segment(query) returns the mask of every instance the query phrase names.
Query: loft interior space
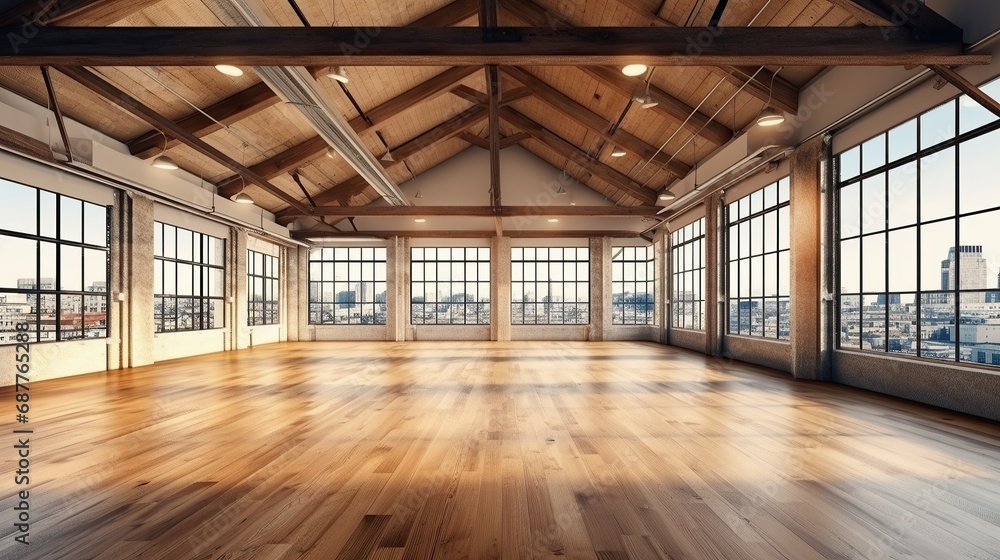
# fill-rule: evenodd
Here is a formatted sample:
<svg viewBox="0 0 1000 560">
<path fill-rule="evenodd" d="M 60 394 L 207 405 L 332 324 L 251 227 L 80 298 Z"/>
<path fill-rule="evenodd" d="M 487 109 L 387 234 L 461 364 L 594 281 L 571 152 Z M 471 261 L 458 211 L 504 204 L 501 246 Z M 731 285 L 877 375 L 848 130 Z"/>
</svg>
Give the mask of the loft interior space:
<svg viewBox="0 0 1000 560">
<path fill-rule="evenodd" d="M 5 435 L 0 517 L 0 558 L 217 559 L 655 559 L 1000 558 L 1000 196 L 995 163 L 1000 141 L 1000 5 L 966 0 L 638 0 L 0 0 L 0 407 Z"/>
</svg>

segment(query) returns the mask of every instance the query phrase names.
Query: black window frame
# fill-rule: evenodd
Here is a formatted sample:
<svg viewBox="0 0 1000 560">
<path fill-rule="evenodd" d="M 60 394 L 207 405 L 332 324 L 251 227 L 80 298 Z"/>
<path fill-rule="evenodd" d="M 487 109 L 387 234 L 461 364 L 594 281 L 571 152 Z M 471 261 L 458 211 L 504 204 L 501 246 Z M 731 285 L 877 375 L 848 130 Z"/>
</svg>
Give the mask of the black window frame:
<svg viewBox="0 0 1000 560">
<path fill-rule="evenodd" d="M 656 305 L 655 282 L 656 278 L 655 255 L 655 248 L 652 244 L 643 246 L 612 246 L 611 273 L 612 319 L 612 325 L 637 326 L 647 326 L 654 325 L 656 320 Z M 625 288 L 628 283 L 634 284 L 636 288 L 631 302 L 625 301 Z M 638 288 L 640 284 L 645 285 L 646 289 L 643 293 L 648 296 L 648 300 L 641 302 L 634 299 L 639 294 Z M 632 268 L 633 272 L 632 276 L 635 280 L 627 282 L 625 272 L 628 268 Z M 638 280 L 640 267 L 645 269 L 645 280 Z M 643 305 L 646 309 L 641 322 L 638 308 Z M 636 252 L 630 260 L 627 256 L 630 249 Z M 614 280 L 619 276 L 617 268 L 621 265 L 621 280 Z M 641 259 L 638 254 L 639 250 L 645 251 L 645 255 Z M 622 294 L 622 299 L 616 300 L 617 294 Z"/>
<path fill-rule="evenodd" d="M 791 338 L 790 234 L 790 176 L 785 176 L 727 204 L 724 210 L 725 228 L 726 330 L 727 335 L 787 341 Z M 766 295 L 767 277 L 767 261 L 769 256 L 773 256 L 774 266 L 774 294 Z M 775 240 L 773 249 L 768 250 L 766 228 L 769 215 L 773 217 L 774 230 L 771 234 Z M 748 268 L 749 286 L 747 295 L 733 293 L 735 285 L 737 292 L 743 284 L 743 268 Z M 773 306 L 775 325 L 773 336 L 768 333 L 766 323 L 769 305 Z M 761 313 L 760 332 L 755 332 L 752 320 L 755 303 Z M 765 237 L 756 248 L 757 241 L 753 233 L 755 221 L 761 223 L 760 228 Z M 747 243 L 748 253 L 743 255 L 740 229 L 745 229 L 749 235 Z M 753 274 L 753 259 L 760 259 L 762 275 Z M 787 282 L 788 293 L 782 293 L 782 278 Z M 773 203 L 768 202 L 768 189 L 773 189 Z M 754 295 L 754 286 L 760 283 L 759 296 Z M 756 196 L 760 198 L 760 208 L 754 209 Z M 744 330 L 744 310 L 748 319 Z M 734 332 L 734 311 L 736 328 Z"/>
<path fill-rule="evenodd" d="M 32 322 L 34 327 L 27 331 L 28 342 L 33 344 L 79 340 L 108 338 L 112 315 L 109 295 L 111 287 L 111 230 L 112 224 L 111 207 L 26 184 L 22 182 L 3 178 L 6 182 L 35 191 L 35 233 L 28 233 L 6 228 L 0 223 L 0 235 L 33 242 L 35 246 L 35 270 L 33 288 L 0 288 L 0 295 L 9 294 L 23 295 L 35 299 L 33 304 L 29 301 L 26 305 L 34 305 L 34 321 L 12 320 L 10 325 L 0 325 L 0 332 L 15 335 L 17 323 Z M 101 251 L 104 255 L 104 290 L 86 290 L 86 251 Z M 80 290 L 63 289 L 63 266 L 64 248 L 79 249 L 81 253 L 80 264 Z M 64 230 L 64 203 L 67 199 L 80 204 L 80 242 L 68 239 Z M 100 245 L 89 242 L 87 234 L 87 206 L 103 209 L 104 225 L 104 243 Z M 55 270 L 52 289 L 42 289 L 43 271 L 42 252 L 43 242 L 53 247 Z M 54 196 L 53 236 L 43 234 L 42 207 L 42 194 Z M 79 298 L 79 328 L 64 328 L 64 316 L 66 300 L 70 298 Z M 43 298 L 52 298 L 52 331 L 43 330 Z M 87 328 L 87 314 L 105 317 L 102 326 Z M 105 311 L 94 313 L 87 313 L 88 301 L 94 301 Z M 4 345 L 23 343 L 15 340 L 0 342 Z M 42 338 L 43 333 L 54 333 L 53 339 Z"/>
<path fill-rule="evenodd" d="M 155 220 L 154 225 L 154 277 L 157 271 L 157 261 L 161 273 L 159 294 L 154 288 L 154 328 L 156 334 L 213 330 L 225 327 L 226 275 L 228 240 L 208 234 L 166 222 Z M 192 273 L 192 291 L 198 294 L 179 294 L 179 282 L 182 266 L 190 266 Z M 178 240 L 183 232 L 191 233 L 192 255 L 190 259 L 178 256 Z M 180 308 L 184 300 L 191 300 L 190 327 L 182 326 L 183 316 Z M 165 255 L 167 228 L 174 228 L 173 257 Z M 168 264 L 172 266 L 174 274 L 172 293 L 167 293 L 166 286 Z M 219 271 L 219 295 L 211 295 L 213 271 Z M 199 246 L 197 260 L 194 254 L 194 246 Z M 210 262 L 213 254 L 217 257 L 214 262 Z M 214 245 L 213 240 L 220 243 Z"/>
<path fill-rule="evenodd" d="M 992 368 L 995 364 L 978 364 L 971 350 L 968 359 L 963 359 L 961 337 L 963 294 L 984 294 L 988 301 L 991 294 L 1000 293 L 989 288 L 961 289 L 961 266 L 955 266 L 954 288 L 946 290 L 923 286 L 923 231 L 925 227 L 954 222 L 952 249 L 957 249 L 956 262 L 961 261 L 961 225 L 963 219 L 1000 210 L 1000 204 L 987 208 L 962 213 L 962 145 L 1000 130 L 1000 120 L 993 116 L 984 124 L 963 131 L 963 106 L 966 101 L 973 103 L 966 95 L 958 95 L 833 155 L 834 204 L 836 256 L 835 291 L 835 336 L 837 349 L 901 357 L 934 363 L 948 363 L 963 366 L 986 366 Z M 915 222 L 890 227 L 890 204 L 884 204 L 884 223 L 880 229 L 867 234 L 861 226 L 856 234 L 843 237 L 843 190 L 880 176 L 885 175 L 886 197 L 890 196 L 890 172 L 912 165 L 915 170 L 916 208 Z M 953 149 L 954 185 L 954 212 L 942 217 L 923 220 L 923 162 L 946 153 Z M 890 290 L 889 272 L 892 250 L 889 244 L 890 233 L 915 230 L 916 289 L 897 292 Z M 952 305 L 954 310 L 951 326 L 955 331 L 953 346 L 954 357 L 949 358 L 932 355 L 933 351 L 925 352 L 925 344 L 933 341 L 923 337 L 925 309 L 932 305 Z M 913 296 L 914 347 L 912 352 L 899 350 L 889 341 L 893 296 Z M 864 266 L 864 237 L 885 236 L 884 253 L 885 288 L 880 292 L 865 291 Z M 864 347 L 865 297 L 884 297 L 885 309 L 872 318 L 882 323 L 884 343 L 880 349 Z M 858 240 L 858 292 L 843 292 L 843 243 Z M 925 145 L 924 118 L 936 112 L 951 114 L 951 135 Z M 891 157 L 891 132 L 915 122 L 915 149 L 900 157 Z M 858 298 L 858 345 L 846 345 L 844 315 L 845 298 Z M 884 145 L 881 163 L 865 170 L 864 145 L 880 139 Z M 842 178 L 844 156 L 858 149 L 858 172 Z M 859 221 L 865 217 L 864 194 L 859 197 Z M 1000 77 L 981 87 L 1000 85 Z M 966 343 L 974 350 L 977 343 Z M 944 304 L 935 300 L 946 299 Z"/>
<path fill-rule="evenodd" d="M 590 274 L 590 247 L 511 247 L 511 325 L 590 325 L 590 293 L 591 289 Z M 543 285 L 547 294 L 551 292 L 552 286 L 561 284 L 563 295 L 567 285 L 573 285 L 574 301 L 548 302 L 539 300 L 539 285 Z M 537 275 L 538 266 L 544 264 L 551 270 L 553 263 L 562 267 L 562 280 L 538 280 Z M 534 301 L 523 301 L 529 285 L 533 286 Z M 524 280 L 529 265 L 534 265 L 534 280 Z M 565 279 L 568 264 L 573 269 L 574 280 Z M 515 285 L 522 285 L 520 300 L 515 300 Z M 521 280 L 515 281 L 515 267 L 521 267 Z M 578 275 L 581 263 L 586 273 L 586 278 L 581 280 Z M 528 322 L 526 312 L 533 307 L 532 322 Z M 573 321 L 567 320 L 567 310 L 572 310 Z M 573 251 L 573 259 L 566 259 L 567 251 Z M 552 257 L 557 249 L 560 255 L 557 259 Z M 585 295 L 585 301 L 580 301 L 580 291 Z M 583 284 L 586 289 L 580 290 Z M 557 320 L 552 321 L 554 314 Z M 544 322 L 538 320 L 545 317 Z"/>
<path fill-rule="evenodd" d="M 309 325 L 385 325 L 387 321 L 387 247 L 363 247 L 331 246 L 314 248 L 310 251 L 309 270 Z M 357 301 L 357 290 L 351 291 L 351 285 L 371 285 L 369 299 L 369 290 L 363 287 L 361 301 Z M 338 315 L 337 309 L 354 309 L 356 305 L 361 311 L 357 314 L 351 313 Z M 338 300 L 341 293 L 355 293 L 354 299 L 349 301 Z M 337 280 L 337 276 L 342 273 L 346 274 L 346 280 Z M 337 284 L 342 284 L 346 290 L 337 290 Z M 386 299 L 378 300 L 382 293 L 386 293 Z M 366 309 L 372 313 L 366 315 Z M 325 294 L 330 294 L 329 301 Z"/>
<path fill-rule="evenodd" d="M 670 233 L 669 247 L 671 267 L 670 274 L 671 313 L 669 322 L 670 328 L 704 332 L 706 310 L 705 306 L 706 254 L 706 217 L 701 217 Z M 692 317 L 691 326 L 680 318 Z M 691 268 L 685 265 L 689 253 L 691 257 Z M 697 287 L 697 292 L 687 289 L 690 278 L 691 289 Z M 688 309 L 695 311 L 688 315 L 683 312 Z M 680 297 L 689 293 L 696 297 Z M 697 276 L 698 281 L 692 280 Z"/>
<path fill-rule="evenodd" d="M 492 278 L 491 251 L 489 247 L 411 247 L 410 262 L 410 324 L 417 325 L 489 325 L 492 319 L 490 296 Z M 477 286 L 478 301 L 472 302 L 439 302 L 435 296 L 435 302 L 415 301 L 414 285 L 419 284 L 425 285 L 431 282 L 436 286 L 443 282 L 454 283 L 454 280 L 441 281 L 437 279 L 436 270 L 434 280 L 426 280 L 427 266 L 431 263 L 462 263 L 467 271 L 469 263 L 475 263 L 476 279 L 462 278 L 463 294 L 467 295 L 469 284 L 475 282 Z M 441 321 L 443 306 L 461 306 L 461 322 L 457 321 L 452 307 L 448 308 L 447 315 L 451 320 Z M 487 267 L 486 280 L 480 279 L 479 268 L 484 262 Z M 415 268 L 418 264 L 425 267 L 418 281 Z M 433 307 L 433 322 L 427 320 L 427 307 Z M 449 250 L 447 259 L 438 256 L 441 250 Z M 479 284 L 486 284 L 486 295 L 484 300 Z M 470 308 L 474 309 L 474 321 L 470 321 Z M 422 314 L 418 321 L 416 312 L 419 305 Z M 453 257 L 458 250 L 462 251 L 462 258 Z M 475 258 L 471 259 L 469 251 L 475 251 Z M 440 290 L 435 289 L 430 293 L 439 294 Z M 422 293 L 426 295 L 427 290 L 423 288 Z M 428 258 L 432 251 L 435 256 Z"/>
<path fill-rule="evenodd" d="M 260 326 L 280 324 L 280 257 L 248 248 L 247 263 L 247 326 Z M 253 286 L 257 281 L 261 281 L 261 293 L 259 298 L 255 297 Z M 261 258 L 262 270 L 257 270 L 256 258 L 259 254 Z"/>
</svg>

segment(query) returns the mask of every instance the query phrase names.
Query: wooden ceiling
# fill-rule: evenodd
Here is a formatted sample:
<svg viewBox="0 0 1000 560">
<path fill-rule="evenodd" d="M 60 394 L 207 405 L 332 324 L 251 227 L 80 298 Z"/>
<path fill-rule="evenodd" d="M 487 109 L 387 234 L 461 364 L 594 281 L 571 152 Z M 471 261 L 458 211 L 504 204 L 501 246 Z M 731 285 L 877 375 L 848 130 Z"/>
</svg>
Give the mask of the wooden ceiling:
<svg viewBox="0 0 1000 560">
<path fill-rule="evenodd" d="M 392 179 L 401 184 L 468 149 L 487 149 L 495 158 L 500 149 L 517 144 L 621 206 L 650 207 L 660 191 L 751 124 L 767 104 L 794 115 L 800 90 L 822 67 L 739 64 L 655 66 L 644 76 L 628 78 L 612 65 L 521 65 L 507 58 L 487 65 L 387 65 L 385 57 L 369 65 L 348 66 L 350 81 L 344 85 L 324 77 L 322 67 L 309 68 L 369 150 L 379 159 L 391 151 L 392 161 L 382 161 Z M 231 196 L 244 189 L 257 203 L 286 221 L 309 215 L 345 216 L 340 206 L 365 206 L 379 197 L 341 157 L 328 157 L 328 148 L 295 107 L 285 104 L 249 70 L 241 77 L 231 79 L 209 66 L 130 66 L 56 67 L 50 73 L 61 112 L 126 144 L 134 155 L 148 160 L 165 152 L 183 168 L 218 186 L 220 195 Z M 530 36 L 565 38 L 565 29 L 638 27 L 674 33 L 681 42 L 687 29 L 707 28 L 714 16 L 720 28 L 795 28 L 852 29 L 891 24 L 892 9 L 903 0 L 682 0 L 667 2 L 660 0 L 413 0 L 406 2 L 377 2 L 373 0 L 261 0 L 271 17 L 283 27 L 367 28 L 373 39 L 393 43 L 397 27 L 428 29 L 420 38 L 448 28 L 536 27 Z M 116 28 L 211 27 L 222 25 L 202 0 L 28 0 L 0 16 L 5 25 L 34 21 L 55 33 L 57 28 L 103 27 Z M 39 66 L 0 66 L 0 85 L 43 105 L 50 103 Z M 948 22 L 933 20 L 922 8 L 914 20 L 950 40 Z M 644 109 L 632 98 L 646 93 L 646 79 L 656 107 Z M 498 183 L 492 198 L 484 194 L 482 206 L 503 207 Z M 896 44 L 909 53 L 906 21 Z M 199 31 L 174 31 L 180 43 Z M 628 151 L 622 158 L 610 155 L 616 145 Z M 829 40 L 846 40 L 856 35 L 832 34 Z M 169 50 L 169 46 L 145 45 L 142 49 Z M 438 56 L 432 60 L 453 64 L 451 58 Z M 720 53 L 731 48 L 720 39 Z M 44 50 L 44 39 L 30 47 Z M 108 35 L 132 31 L 108 29 Z"/>
</svg>

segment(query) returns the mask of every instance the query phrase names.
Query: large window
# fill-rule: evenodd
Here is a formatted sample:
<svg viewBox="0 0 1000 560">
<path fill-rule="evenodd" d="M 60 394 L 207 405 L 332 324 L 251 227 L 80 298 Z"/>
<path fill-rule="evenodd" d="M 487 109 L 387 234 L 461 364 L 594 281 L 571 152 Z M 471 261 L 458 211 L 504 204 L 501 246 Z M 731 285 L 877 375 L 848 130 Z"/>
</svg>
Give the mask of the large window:
<svg viewBox="0 0 1000 560">
<path fill-rule="evenodd" d="M 107 337 L 108 319 L 109 239 L 107 207 L 0 179 L 0 253 L 5 257 L 0 269 L 0 344 L 16 343 L 17 324 L 27 324 L 28 342 L 65 340 Z"/>
<path fill-rule="evenodd" d="M 612 247 L 612 323 L 619 325 L 653 325 L 655 317 L 655 304 L 654 249 L 652 245 L 643 247 Z"/>
<path fill-rule="evenodd" d="M 436 324 L 469 324 L 488 325 L 490 320 L 490 248 L 411 248 L 411 323 L 415 325 Z"/>
<path fill-rule="evenodd" d="M 1000 350 L 1000 240 L 1000 202 L 994 158 L 1000 149 L 1000 124 L 993 115 L 965 96 L 948 102 L 840 154 L 837 158 L 839 221 L 839 347 L 917 356 L 925 358 L 992 365 Z M 1000 95 L 1000 80 L 984 88 L 994 96 Z"/>
<path fill-rule="evenodd" d="M 309 277 L 309 324 L 386 324 L 387 309 L 386 260 L 386 248 L 382 247 L 326 247 L 312 250 L 310 254 Z"/>
<path fill-rule="evenodd" d="M 154 316 L 157 332 L 204 330 L 223 327 L 225 267 L 225 241 L 220 238 L 159 222 L 154 223 Z"/>
<path fill-rule="evenodd" d="M 279 257 L 248 249 L 247 267 L 248 326 L 279 324 Z"/>
<path fill-rule="evenodd" d="M 524 248 L 512 248 L 511 267 L 511 324 L 589 324 L 589 248 L 528 247 Z"/>
<path fill-rule="evenodd" d="M 671 327 L 698 330 L 704 330 L 705 300 L 704 296 L 705 274 L 705 219 L 702 218 L 672 233 L 671 238 L 673 302 L 671 317 Z"/>
<path fill-rule="evenodd" d="M 730 334 L 782 339 L 790 338 L 789 194 L 789 178 L 784 178 L 727 205 L 729 282 L 728 301 Z"/>
</svg>

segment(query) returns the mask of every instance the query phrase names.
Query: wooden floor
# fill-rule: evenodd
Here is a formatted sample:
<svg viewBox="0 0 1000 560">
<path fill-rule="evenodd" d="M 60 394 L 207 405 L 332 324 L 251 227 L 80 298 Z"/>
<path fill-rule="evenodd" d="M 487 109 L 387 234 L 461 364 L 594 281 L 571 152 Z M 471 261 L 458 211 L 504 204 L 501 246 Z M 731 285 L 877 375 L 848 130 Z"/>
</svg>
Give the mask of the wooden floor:
<svg viewBox="0 0 1000 560">
<path fill-rule="evenodd" d="M 835 385 L 794 382 L 782 374 L 646 343 L 420 343 L 294 343 L 174 361 L 143 368 L 37 383 L 32 386 L 31 546 L 12 542 L 14 449 L 3 445 L 0 558 L 87 559 L 286 558 L 349 559 L 564 559 L 765 558 L 769 559 L 890 558 L 1000 558 L 1000 425 Z M 13 427 L 13 396 L 9 387 L 0 392 L 7 435 Z"/>
</svg>

